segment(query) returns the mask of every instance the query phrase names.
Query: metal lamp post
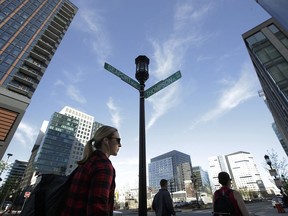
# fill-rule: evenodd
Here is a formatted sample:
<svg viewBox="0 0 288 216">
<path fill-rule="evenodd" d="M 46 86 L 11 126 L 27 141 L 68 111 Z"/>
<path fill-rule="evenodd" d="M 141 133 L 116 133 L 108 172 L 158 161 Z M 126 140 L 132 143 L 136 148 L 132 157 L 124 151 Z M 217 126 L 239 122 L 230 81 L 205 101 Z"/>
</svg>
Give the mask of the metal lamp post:
<svg viewBox="0 0 288 216">
<path fill-rule="evenodd" d="M 145 102 L 144 92 L 145 84 L 146 80 L 148 80 L 149 76 L 148 70 L 149 60 L 150 59 L 145 56 L 141 55 L 135 59 L 136 69 L 136 73 L 135 77 L 138 81 L 140 85 L 139 94 L 140 92 L 140 102 L 139 125 L 139 215 L 143 216 L 147 215 L 147 198 L 146 177 L 146 152 L 145 129 L 145 106 L 144 102 Z"/>
<path fill-rule="evenodd" d="M 133 79 L 122 72 L 115 68 L 111 65 L 107 63 L 104 64 L 104 68 L 110 72 L 117 76 L 122 80 L 139 91 L 140 95 L 140 104 L 139 137 L 139 215 L 143 216 L 147 216 L 147 198 L 146 175 L 146 159 L 145 126 L 145 110 L 144 103 L 145 99 L 149 97 L 171 84 L 182 77 L 181 73 L 182 72 L 178 71 L 165 79 L 160 81 L 145 91 L 145 83 L 149 77 L 148 68 L 149 62 L 149 58 L 143 55 L 139 55 L 135 60 L 136 68 L 136 72 L 135 76 L 138 82 Z"/>
<path fill-rule="evenodd" d="M 267 165 L 269 165 L 269 166 L 272 171 L 272 163 L 268 155 L 265 155 L 264 157 L 266 161 Z"/>
</svg>

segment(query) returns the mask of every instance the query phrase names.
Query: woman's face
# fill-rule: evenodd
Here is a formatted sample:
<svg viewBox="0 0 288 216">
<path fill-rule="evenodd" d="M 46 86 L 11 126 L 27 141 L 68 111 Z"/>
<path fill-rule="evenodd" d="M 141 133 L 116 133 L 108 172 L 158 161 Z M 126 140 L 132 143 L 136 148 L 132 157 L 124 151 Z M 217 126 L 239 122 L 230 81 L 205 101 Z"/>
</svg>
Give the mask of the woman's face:
<svg viewBox="0 0 288 216">
<path fill-rule="evenodd" d="M 114 132 L 112 136 L 109 139 L 109 143 L 110 155 L 116 156 L 117 155 L 119 150 L 122 145 L 121 144 L 121 139 L 118 132 Z"/>
</svg>

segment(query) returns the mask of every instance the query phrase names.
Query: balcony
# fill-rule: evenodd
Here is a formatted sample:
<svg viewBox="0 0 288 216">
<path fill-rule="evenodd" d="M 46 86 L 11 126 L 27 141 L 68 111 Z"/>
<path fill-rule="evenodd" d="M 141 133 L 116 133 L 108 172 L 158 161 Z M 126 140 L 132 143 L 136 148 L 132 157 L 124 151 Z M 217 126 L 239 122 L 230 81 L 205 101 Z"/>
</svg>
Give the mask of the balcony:
<svg viewBox="0 0 288 216">
<path fill-rule="evenodd" d="M 48 36 L 44 34 L 42 36 L 43 41 L 48 43 L 48 45 L 49 43 L 51 47 L 52 46 L 54 48 L 58 47 L 58 43 Z"/>
<path fill-rule="evenodd" d="M 57 15 L 59 18 L 60 18 L 67 24 L 68 21 L 70 20 L 69 17 L 67 17 L 62 14 L 58 12 Z"/>
<path fill-rule="evenodd" d="M 25 60 L 25 64 L 29 65 L 28 66 L 33 68 L 39 71 L 41 70 L 42 72 L 42 65 L 38 62 L 32 59 L 32 58 L 28 58 Z"/>
<path fill-rule="evenodd" d="M 49 32 L 50 31 L 59 37 L 63 38 L 62 37 L 64 36 L 60 33 L 62 32 L 60 31 L 53 26 L 51 25 L 49 25 L 48 28 Z"/>
<path fill-rule="evenodd" d="M 47 42 L 42 39 L 39 39 L 38 41 L 39 45 L 42 45 L 40 46 L 47 50 L 54 53 L 55 51 L 53 47 L 53 45 L 51 45 L 51 44 Z M 53 44 L 55 44 L 55 40 L 54 42 L 52 39 L 51 43 L 53 41 Z M 48 37 L 47 36 L 43 36 L 46 37 L 47 41 L 48 39 Z"/>
<path fill-rule="evenodd" d="M 28 67 L 24 65 L 25 66 L 21 66 L 19 69 L 20 73 L 21 71 L 22 73 L 34 78 L 39 81 L 40 81 L 42 76 L 44 75 L 39 72 Z"/>
<path fill-rule="evenodd" d="M 60 17 L 56 15 L 54 19 L 55 22 L 60 25 L 64 28 L 66 28 L 66 24 L 67 25 L 65 20 L 61 19 Z"/>
<path fill-rule="evenodd" d="M 62 16 L 67 18 L 68 19 L 72 18 L 71 17 L 70 13 L 65 11 L 65 9 L 64 11 L 62 7 L 59 11 L 59 12 Z"/>
<path fill-rule="evenodd" d="M 34 59 L 39 61 L 39 62 L 44 64 L 46 67 L 49 63 L 49 60 L 44 56 L 39 53 L 38 53 L 33 50 L 33 51 L 30 52 L 30 56 Z"/>
<path fill-rule="evenodd" d="M 52 58 L 52 56 L 48 50 L 42 47 L 41 48 L 41 43 L 37 43 L 39 44 L 36 44 L 34 48 L 36 53 L 39 53 L 45 57 L 45 58 L 50 59 Z"/>
<path fill-rule="evenodd" d="M 31 87 L 35 89 L 36 89 L 38 83 L 35 83 L 36 80 L 34 80 L 31 78 L 23 74 L 19 73 L 18 73 L 14 75 L 13 78 L 15 80 L 19 82 L 19 83 L 23 83 L 23 84 Z"/>
<path fill-rule="evenodd" d="M 64 2 L 63 7 L 62 6 L 63 10 L 64 10 L 68 13 L 75 14 L 76 12 L 75 8 L 74 8 L 69 4 L 66 2 Z"/>
<path fill-rule="evenodd" d="M 48 29 L 47 29 L 44 34 L 48 37 L 52 39 L 57 42 L 58 41 L 59 43 L 59 37 L 58 36 Z"/>
<path fill-rule="evenodd" d="M 12 81 L 9 84 L 8 82 L 7 88 L 12 91 L 28 97 L 30 98 L 32 97 L 29 97 L 29 88 L 21 85 L 19 83 Z"/>
<path fill-rule="evenodd" d="M 61 32 L 66 32 L 66 31 L 63 26 L 60 25 L 53 20 L 51 23 L 52 26 L 57 29 Z"/>
</svg>

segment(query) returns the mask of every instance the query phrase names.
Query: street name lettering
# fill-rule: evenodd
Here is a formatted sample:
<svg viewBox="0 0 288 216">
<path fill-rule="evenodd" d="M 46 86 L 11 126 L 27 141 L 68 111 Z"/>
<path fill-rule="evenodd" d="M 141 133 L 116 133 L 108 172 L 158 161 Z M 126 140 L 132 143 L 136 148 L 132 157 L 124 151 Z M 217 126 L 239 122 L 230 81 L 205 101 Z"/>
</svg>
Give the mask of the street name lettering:
<svg viewBox="0 0 288 216">
<path fill-rule="evenodd" d="M 182 72 L 178 71 L 177 72 L 173 74 L 164 80 L 162 80 L 156 84 L 149 88 L 144 92 L 144 97 L 147 98 L 159 91 L 166 87 L 177 80 L 181 78 L 181 73 Z"/>
<path fill-rule="evenodd" d="M 140 89 L 140 84 L 136 81 L 120 71 L 109 64 L 107 63 L 105 63 L 104 66 L 105 69 L 119 77 L 119 78 L 130 85 L 138 90 Z"/>
</svg>

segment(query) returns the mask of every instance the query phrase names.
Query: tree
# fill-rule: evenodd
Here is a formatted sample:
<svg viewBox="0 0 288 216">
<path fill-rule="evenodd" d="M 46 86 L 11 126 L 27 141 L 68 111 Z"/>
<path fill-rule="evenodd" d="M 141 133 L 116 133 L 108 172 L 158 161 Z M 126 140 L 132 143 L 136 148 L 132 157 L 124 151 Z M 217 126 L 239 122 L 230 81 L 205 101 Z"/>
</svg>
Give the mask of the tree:
<svg viewBox="0 0 288 216">
<path fill-rule="evenodd" d="M 288 176 L 288 170 L 287 158 L 285 158 L 279 159 L 278 153 L 273 150 L 275 149 L 271 149 L 271 151 L 266 150 L 268 151 L 267 152 L 271 161 L 271 164 L 272 168 L 276 170 L 279 177 L 283 176 L 286 179 Z M 269 170 L 271 168 L 267 167 L 267 165 L 265 161 L 266 167 L 265 165 L 266 170 Z"/>
<path fill-rule="evenodd" d="M 288 180 L 288 170 L 287 158 L 285 158 L 279 159 L 278 153 L 273 150 L 275 149 L 271 149 L 271 151 L 267 151 L 268 154 L 271 161 L 271 167 L 276 170 L 278 179 L 279 178 L 283 180 L 282 181 L 283 187 L 285 191 L 288 191 L 288 181 L 286 181 L 286 179 Z M 267 171 L 268 169 L 269 171 L 270 167 L 268 168 L 266 163 L 265 163 L 266 165 L 265 167 Z"/>
<path fill-rule="evenodd" d="M 2 181 L 1 176 L 3 172 L 4 171 L 9 169 L 10 167 L 10 165 L 6 162 L 2 160 L 0 162 L 0 181 Z"/>
</svg>

